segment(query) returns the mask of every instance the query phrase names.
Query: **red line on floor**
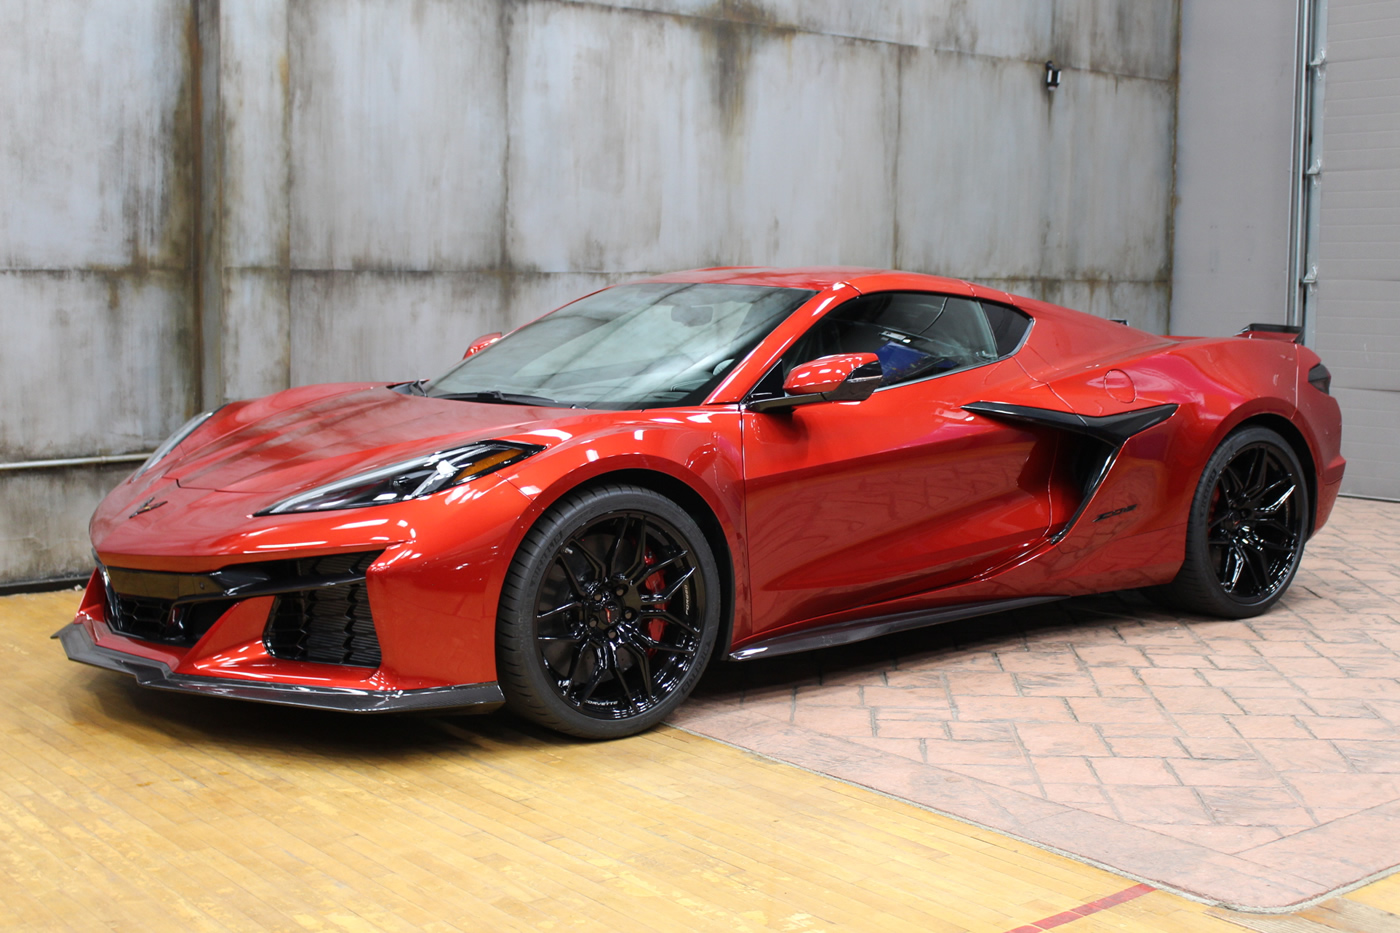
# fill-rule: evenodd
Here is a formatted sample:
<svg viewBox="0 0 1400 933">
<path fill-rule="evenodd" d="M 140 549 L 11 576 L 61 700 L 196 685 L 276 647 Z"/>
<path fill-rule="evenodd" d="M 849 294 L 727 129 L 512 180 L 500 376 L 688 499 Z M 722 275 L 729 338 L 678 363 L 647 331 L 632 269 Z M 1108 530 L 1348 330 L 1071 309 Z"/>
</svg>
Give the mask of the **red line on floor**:
<svg viewBox="0 0 1400 933">
<path fill-rule="evenodd" d="M 1156 890 L 1152 885 L 1138 884 L 1118 892 L 1084 904 L 1061 913 L 1007 931 L 1007 933 L 1040 933 L 1131 900 Z"/>
</svg>

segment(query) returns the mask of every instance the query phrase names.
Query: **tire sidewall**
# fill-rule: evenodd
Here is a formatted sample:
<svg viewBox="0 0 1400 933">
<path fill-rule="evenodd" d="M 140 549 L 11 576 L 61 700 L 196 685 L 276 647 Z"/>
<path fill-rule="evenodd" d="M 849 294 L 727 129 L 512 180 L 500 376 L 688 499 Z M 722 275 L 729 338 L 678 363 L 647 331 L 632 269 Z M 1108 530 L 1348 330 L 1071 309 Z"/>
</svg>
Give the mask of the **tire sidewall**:
<svg viewBox="0 0 1400 933">
<path fill-rule="evenodd" d="M 617 738 L 641 732 L 657 724 L 685 700 L 704 673 L 714 649 L 720 624 L 723 595 L 718 568 L 707 540 L 696 521 L 672 500 L 643 487 L 608 485 L 570 495 L 549 509 L 526 535 L 508 571 L 497 621 L 497 658 L 499 682 L 511 710 L 538 723 L 572 735 L 593 739 Z M 704 589 L 704 610 L 696 660 L 669 695 L 652 708 L 631 718 L 615 719 L 596 718 L 572 707 L 560 696 L 545 667 L 537 645 L 536 597 L 543 579 L 566 540 L 586 525 L 609 514 L 628 511 L 650 513 L 675 529 L 689 547 Z"/>
<path fill-rule="evenodd" d="M 1300 565 L 1311 513 L 1305 472 L 1297 454 L 1284 438 L 1269 428 L 1257 426 L 1242 428 L 1227 436 L 1207 462 L 1193 498 L 1188 522 L 1186 559 L 1183 570 L 1197 576 L 1199 594 L 1213 614 L 1235 618 L 1257 615 L 1271 608 L 1290 587 Z M 1302 540 L 1292 556 L 1291 565 L 1282 582 L 1268 596 L 1254 600 L 1240 599 L 1227 592 L 1216 577 L 1210 555 L 1207 535 L 1214 490 L 1224 469 L 1246 448 L 1261 443 L 1268 444 L 1287 464 L 1297 478 L 1296 498 L 1303 520 L 1299 535 Z"/>
</svg>

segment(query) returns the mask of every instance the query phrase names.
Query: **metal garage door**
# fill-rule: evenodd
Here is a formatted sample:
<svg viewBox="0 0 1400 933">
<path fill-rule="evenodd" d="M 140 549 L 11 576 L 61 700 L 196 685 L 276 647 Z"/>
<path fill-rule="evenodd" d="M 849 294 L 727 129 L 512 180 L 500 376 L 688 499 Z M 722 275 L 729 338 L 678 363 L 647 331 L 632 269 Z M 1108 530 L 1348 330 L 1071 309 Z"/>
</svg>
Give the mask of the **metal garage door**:
<svg viewBox="0 0 1400 933">
<path fill-rule="evenodd" d="M 1343 452 L 1350 462 L 1343 491 L 1349 494 L 1400 499 L 1400 0 L 1329 0 L 1323 139 L 1320 247 L 1314 345 L 1334 374 L 1334 391 L 1344 411 Z"/>
</svg>

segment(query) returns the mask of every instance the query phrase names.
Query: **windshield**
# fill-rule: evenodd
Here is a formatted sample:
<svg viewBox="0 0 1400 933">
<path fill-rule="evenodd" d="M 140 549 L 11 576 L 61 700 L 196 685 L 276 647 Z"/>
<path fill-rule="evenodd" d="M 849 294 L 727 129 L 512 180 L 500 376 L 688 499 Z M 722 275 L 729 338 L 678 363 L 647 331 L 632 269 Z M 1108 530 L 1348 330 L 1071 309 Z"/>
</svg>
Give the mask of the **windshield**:
<svg viewBox="0 0 1400 933">
<path fill-rule="evenodd" d="M 428 396 L 620 410 L 699 404 L 717 386 L 723 376 L 797 307 L 817 293 L 805 290 L 724 284 L 655 283 L 617 286 L 586 297 L 512 333 L 465 360 L 426 387 Z"/>
</svg>

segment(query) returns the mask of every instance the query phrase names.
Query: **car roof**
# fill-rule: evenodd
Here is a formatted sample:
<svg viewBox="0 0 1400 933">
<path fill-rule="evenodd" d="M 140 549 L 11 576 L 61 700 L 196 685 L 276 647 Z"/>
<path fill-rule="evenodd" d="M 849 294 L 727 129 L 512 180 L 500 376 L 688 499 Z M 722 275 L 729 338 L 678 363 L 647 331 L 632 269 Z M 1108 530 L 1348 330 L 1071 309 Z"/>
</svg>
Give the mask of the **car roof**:
<svg viewBox="0 0 1400 933">
<path fill-rule="evenodd" d="M 698 269 L 670 273 L 646 279 L 646 282 L 735 284 L 822 290 L 843 282 L 854 283 L 863 278 L 896 274 L 904 278 L 920 280 L 921 285 L 931 290 L 942 290 L 952 286 L 966 289 L 968 282 L 930 275 L 899 273 L 879 268 L 836 266 L 824 267 L 780 268 L 754 266 L 750 267 L 722 267 Z"/>
</svg>

